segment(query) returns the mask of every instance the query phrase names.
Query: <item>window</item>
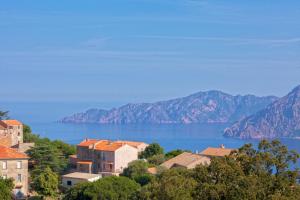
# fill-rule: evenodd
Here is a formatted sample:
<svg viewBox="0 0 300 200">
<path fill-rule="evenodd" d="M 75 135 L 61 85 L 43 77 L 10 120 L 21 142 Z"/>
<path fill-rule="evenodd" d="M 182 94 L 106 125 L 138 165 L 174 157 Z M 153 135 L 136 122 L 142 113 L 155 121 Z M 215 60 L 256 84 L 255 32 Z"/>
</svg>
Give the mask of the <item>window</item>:
<svg viewBox="0 0 300 200">
<path fill-rule="evenodd" d="M 17 179 L 18 182 L 21 182 L 22 180 L 22 175 L 20 174 L 18 174 Z"/>
<path fill-rule="evenodd" d="M 67 185 L 70 186 L 72 186 L 72 181 L 67 181 Z"/>
<path fill-rule="evenodd" d="M 22 167 L 22 161 L 17 161 L 17 169 L 21 169 Z"/>
<path fill-rule="evenodd" d="M 7 161 L 3 161 L 2 164 L 2 169 L 7 169 Z"/>
</svg>

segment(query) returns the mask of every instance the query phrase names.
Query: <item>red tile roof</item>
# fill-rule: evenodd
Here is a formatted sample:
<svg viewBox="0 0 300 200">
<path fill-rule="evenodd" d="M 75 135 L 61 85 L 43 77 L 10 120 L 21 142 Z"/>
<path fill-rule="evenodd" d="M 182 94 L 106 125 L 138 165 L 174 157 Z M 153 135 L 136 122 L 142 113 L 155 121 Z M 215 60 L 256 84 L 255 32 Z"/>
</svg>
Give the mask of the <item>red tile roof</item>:
<svg viewBox="0 0 300 200">
<path fill-rule="evenodd" d="M 115 151 L 124 145 L 123 143 L 113 142 L 104 140 L 102 141 L 101 141 L 95 145 L 95 150 L 108 151 Z"/>
<path fill-rule="evenodd" d="M 17 120 L 16 120 L 3 120 L 1 121 L 8 125 L 13 126 L 18 126 L 23 124 L 19 121 Z"/>
<path fill-rule="evenodd" d="M 12 140 L 10 135 L 6 135 L 8 136 L 0 136 L 0 145 L 4 146 L 9 147 L 12 145 Z"/>
<path fill-rule="evenodd" d="M 138 148 L 138 146 L 142 145 L 140 144 L 145 144 L 143 142 L 129 141 L 125 141 L 119 140 L 115 142 L 119 143 L 128 144 L 128 145 Z"/>
<path fill-rule="evenodd" d="M 26 154 L 18 152 L 17 150 L 10 148 L 0 145 L 0 159 L 27 159 L 29 158 Z"/>
<path fill-rule="evenodd" d="M 87 147 L 98 142 L 99 142 L 99 140 L 93 139 L 87 139 L 83 141 L 79 144 L 77 146 Z"/>
</svg>

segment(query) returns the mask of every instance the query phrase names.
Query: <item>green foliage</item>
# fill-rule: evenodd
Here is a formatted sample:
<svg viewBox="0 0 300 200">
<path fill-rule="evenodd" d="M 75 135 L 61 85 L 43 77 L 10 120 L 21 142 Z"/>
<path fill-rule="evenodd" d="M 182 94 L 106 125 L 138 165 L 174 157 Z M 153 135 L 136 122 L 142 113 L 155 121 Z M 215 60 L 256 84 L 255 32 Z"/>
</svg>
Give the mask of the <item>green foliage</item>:
<svg viewBox="0 0 300 200">
<path fill-rule="evenodd" d="M 8 111 L 1 111 L 0 109 L 0 120 L 7 119 L 8 117 Z"/>
<path fill-rule="evenodd" d="M 63 142 L 59 140 L 52 141 L 47 138 L 42 138 L 38 135 L 32 133 L 29 126 L 25 125 L 24 128 L 24 142 L 34 142 L 36 146 L 27 151 L 31 161 L 35 164 L 32 170 L 32 176 L 34 177 L 40 173 L 45 168 L 50 166 L 51 170 L 57 173 L 61 173 L 65 171 L 68 167 L 68 157 L 71 155 L 76 153 L 76 150 L 74 146 Z"/>
<path fill-rule="evenodd" d="M 23 138 L 24 142 L 29 143 L 35 143 L 39 141 L 40 139 L 39 135 L 33 134 L 31 128 L 27 125 L 23 124 Z"/>
<path fill-rule="evenodd" d="M 162 200 L 160 199 L 169 200 L 193 200 L 193 192 L 196 187 L 196 181 L 192 178 L 190 170 L 181 169 L 177 168 L 178 169 L 174 169 L 168 170 L 164 172 L 156 179 L 149 184 L 143 187 L 140 193 L 137 195 L 137 199 L 146 200 Z"/>
<path fill-rule="evenodd" d="M 66 169 L 67 165 L 67 161 L 62 154 L 62 152 L 58 150 L 55 146 L 50 145 L 49 143 L 44 143 L 46 144 L 41 144 L 37 145 L 29 150 L 27 152 L 29 156 L 31 161 L 33 161 L 34 165 L 34 167 L 32 173 L 33 177 L 37 174 L 38 174 L 42 171 L 47 167 L 50 167 L 52 171 L 59 173 L 63 172 Z"/>
<path fill-rule="evenodd" d="M 192 170 L 188 170 L 179 168 L 164 171 L 159 175 L 151 180 L 149 184 L 143 186 L 141 190 L 136 197 L 136 199 L 149 200 L 162 200 L 184 199 L 207 200 L 263 200 L 267 199 L 274 200 L 285 200 L 289 199 L 294 200 L 299 199 L 300 193 L 300 187 L 296 182 L 296 178 L 298 171 L 290 169 L 291 164 L 295 163 L 299 157 L 297 153 L 290 151 L 283 145 L 279 141 L 275 140 L 271 142 L 264 140 L 259 144 L 258 149 L 254 149 L 249 143 L 227 157 L 221 158 L 213 158 L 210 165 L 200 165 Z"/>
<path fill-rule="evenodd" d="M 142 160 L 135 160 L 137 161 L 133 161 L 127 165 L 129 166 L 123 170 L 123 174 L 122 175 L 132 179 L 134 179 L 134 177 L 142 175 L 147 173 L 148 165 L 148 163 Z"/>
<path fill-rule="evenodd" d="M 158 155 L 153 155 L 155 156 L 150 157 L 147 159 L 149 163 L 156 166 L 161 164 L 166 160 L 164 155 L 162 154 L 156 154 Z"/>
<path fill-rule="evenodd" d="M 131 161 L 133 162 L 129 163 L 128 167 L 124 169 L 123 173 L 120 175 L 125 176 L 133 180 L 134 180 L 142 186 L 147 184 L 152 180 L 153 176 L 149 174 L 148 174 L 147 170 L 149 166 L 150 165 L 146 162 L 142 160 L 138 160 L 134 161 Z"/>
<path fill-rule="evenodd" d="M 134 199 L 136 193 L 140 190 L 140 186 L 132 180 L 126 177 L 122 177 L 110 176 L 111 177 L 106 177 L 99 180 L 95 182 L 89 183 L 85 183 L 79 184 L 68 190 L 64 198 L 66 200 L 103 200 L 127 200 Z"/>
<path fill-rule="evenodd" d="M 58 179 L 58 175 L 54 172 L 48 167 L 46 167 L 40 174 L 33 179 L 33 183 L 32 185 L 34 190 L 39 194 L 43 196 L 50 197 L 54 197 L 57 195 L 58 189 L 59 180 Z"/>
<path fill-rule="evenodd" d="M 249 144 L 245 145 L 230 156 L 225 158 L 214 158 L 209 166 L 198 166 L 194 171 L 194 179 L 198 182 L 196 191 L 195 189 L 194 199 L 205 200 L 215 199 L 234 200 L 244 200 L 253 199 L 257 200 L 272 199 L 297 199 L 299 196 L 300 189 L 296 182 L 297 171 L 291 171 L 288 167 L 290 164 L 296 162 L 299 155 L 292 151 L 288 151 L 286 147 L 276 140 L 269 142 L 265 140 L 260 142 L 258 150 L 256 150 Z"/>
<path fill-rule="evenodd" d="M 147 147 L 145 149 L 140 155 L 140 158 L 146 158 L 146 159 L 155 155 L 162 154 L 164 153 L 164 151 L 162 147 L 157 143 L 153 143 L 151 144 Z"/>
<path fill-rule="evenodd" d="M 12 198 L 12 190 L 14 187 L 13 180 L 11 179 L 3 179 L 1 176 L 0 179 L 0 199 L 7 200 L 13 199 Z"/>
<path fill-rule="evenodd" d="M 171 151 L 165 154 L 166 161 L 167 160 L 168 160 L 181 154 L 184 152 L 191 152 L 189 150 L 185 150 L 177 149 L 172 151 Z"/>
</svg>

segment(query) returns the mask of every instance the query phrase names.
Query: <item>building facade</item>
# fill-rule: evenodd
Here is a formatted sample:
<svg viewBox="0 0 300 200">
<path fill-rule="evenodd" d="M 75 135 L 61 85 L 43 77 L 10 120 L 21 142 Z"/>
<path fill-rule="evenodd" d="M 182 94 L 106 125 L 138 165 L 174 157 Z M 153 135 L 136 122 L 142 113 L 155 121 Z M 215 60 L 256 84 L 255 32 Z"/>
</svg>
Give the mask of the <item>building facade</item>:
<svg viewBox="0 0 300 200">
<path fill-rule="evenodd" d="M 138 154 L 147 144 L 140 142 L 124 141 L 120 141 L 98 140 L 86 139 L 77 145 L 77 152 L 76 159 L 72 156 L 72 163 L 76 163 L 77 171 L 79 172 L 100 174 L 118 174 L 124 171 L 122 170 L 127 167 L 130 162 L 138 159 Z"/>
<path fill-rule="evenodd" d="M 15 186 L 13 190 L 13 193 L 16 198 L 22 198 L 28 195 L 28 159 L 29 159 L 26 154 L 18 152 L 17 150 L 1 145 L 0 146 L 0 175 L 4 178 L 11 178 L 14 180 L 14 184 Z"/>
<path fill-rule="evenodd" d="M 23 143 L 23 124 L 17 120 L 0 120 L 0 145 L 3 145 L 9 147 L 16 147 L 20 144 Z"/>
</svg>

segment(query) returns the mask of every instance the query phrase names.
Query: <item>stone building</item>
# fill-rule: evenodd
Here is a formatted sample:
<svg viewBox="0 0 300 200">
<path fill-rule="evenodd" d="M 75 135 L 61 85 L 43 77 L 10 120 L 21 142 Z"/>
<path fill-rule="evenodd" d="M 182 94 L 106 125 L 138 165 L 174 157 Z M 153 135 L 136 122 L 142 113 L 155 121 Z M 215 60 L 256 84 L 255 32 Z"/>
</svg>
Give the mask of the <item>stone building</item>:
<svg viewBox="0 0 300 200">
<path fill-rule="evenodd" d="M 16 147 L 19 145 L 23 143 L 23 124 L 17 120 L 0 120 L 0 144 L 9 147 Z"/>
<path fill-rule="evenodd" d="M 14 180 L 14 184 L 15 186 L 13 190 L 13 193 L 16 198 L 22 198 L 28 194 L 28 159 L 29 159 L 26 154 L 19 152 L 15 149 L 0 145 L 0 175 L 4 178 L 11 178 Z"/>
<path fill-rule="evenodd" d="M 148 145 L 142 142 L 122 141 L 96 140 L 90 139 L 86 139 L 77 145 L 77 153 L 76 157 L 73 156 L 70 158 L 73 164 L 76 164 L 77 171 L 82 172 L 88 173 L 103 174 L 118 174 L 122 172 L 124 168 L 126 168 L 131 161 L 138 159 L 138 152 L 142 150 Z"/>
</svg>

